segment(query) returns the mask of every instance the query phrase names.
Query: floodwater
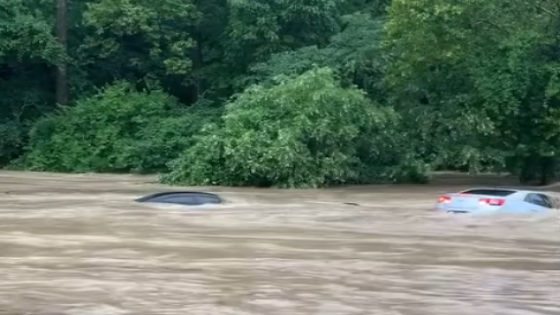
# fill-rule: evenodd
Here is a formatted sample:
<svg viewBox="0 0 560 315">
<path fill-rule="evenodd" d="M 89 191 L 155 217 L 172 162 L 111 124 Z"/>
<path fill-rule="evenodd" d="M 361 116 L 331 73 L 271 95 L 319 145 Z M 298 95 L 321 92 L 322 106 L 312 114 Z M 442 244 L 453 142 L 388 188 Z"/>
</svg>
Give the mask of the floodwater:
<svg viewBox="0 0 560 315">
<path fill-rule="evenodd" d="M 0 315 L 119 315 L 123 314 L 144 315 L 312 315 L 398 315 L 509 315 L 560 314 L 560 216 L 477 217 L 437 214 L 430 209 L 437 194 L 456 187 L 432 187 L 394 186 L 315 190 L 218 189 L 230 203 L 223 205 L 192 208 L 135 204 L 132 200 L 148 192 L 161 191 L 168 188 L 147 183 L 147 177 L 95 175 L 64 175 L 9 172 L 0 172 Z M 342 202 L 358 202 L 361 206 L 344 205 Z"/>
</svg>

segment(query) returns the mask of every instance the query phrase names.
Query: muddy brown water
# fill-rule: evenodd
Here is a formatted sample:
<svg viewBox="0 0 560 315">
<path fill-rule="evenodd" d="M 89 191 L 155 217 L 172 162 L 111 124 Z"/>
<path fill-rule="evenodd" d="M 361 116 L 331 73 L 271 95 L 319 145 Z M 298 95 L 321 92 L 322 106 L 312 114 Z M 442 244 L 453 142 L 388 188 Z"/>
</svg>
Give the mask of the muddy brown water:
<svg viewBox="0 0 560 315">
<path fill-rule="evenodd" d="M 165 190 L 163 186 L 148 184 L 145 177 L 97 175 L 63 175 L 0 171 L 0 314 L 13 315 L 112 315 L 116 314 L 161 315 L 297 315 L 396 314 L 419 315 L 502 315 L 560 314 L 560 216 L 475 217 L 437 214 L 431 208 L 438 193 L 459 188 L 448 186 L 380 186 L 323 190 L 281 190 L 216 188 L 230 203 L 221 206 L 184 207 L 135 204 L 132 200 L 146 193 Z M 341 202 L 358 202 L 360 207 L 345 205 Z"/>
</svg>

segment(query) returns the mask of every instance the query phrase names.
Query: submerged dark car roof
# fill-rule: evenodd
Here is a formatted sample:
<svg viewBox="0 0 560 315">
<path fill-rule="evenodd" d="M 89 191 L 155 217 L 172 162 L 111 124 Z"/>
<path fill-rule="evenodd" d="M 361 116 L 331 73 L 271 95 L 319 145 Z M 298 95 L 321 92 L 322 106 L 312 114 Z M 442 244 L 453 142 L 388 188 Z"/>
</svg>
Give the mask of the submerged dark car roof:
<svg viewBox="0 0 560 315">
<path fill-rule="evenodd" d="M 139 198 L 134 201 L 144 203 L 168 203 L 184 205 L 191 205 L 214 204 L 219 204 L 224 202 L 221 197 L 216 194 L 204 192 L 190 191 L 172 191 L 168 192 L 161 192 L 152 194 Z"/>
</svg>

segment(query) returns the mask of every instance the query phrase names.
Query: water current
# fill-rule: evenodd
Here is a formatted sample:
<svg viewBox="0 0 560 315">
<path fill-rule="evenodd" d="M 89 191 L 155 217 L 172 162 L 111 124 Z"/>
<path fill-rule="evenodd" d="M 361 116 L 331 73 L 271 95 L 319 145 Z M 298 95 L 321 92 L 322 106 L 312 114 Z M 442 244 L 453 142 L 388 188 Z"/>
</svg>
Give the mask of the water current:
<svg viewBox="0 0 560 315">
<path fill-rule="evenodd" d="M 560 215 L 507 217 L 503 216 L 482 217 L 437 214 L 431 209 L 439 193 L 457 188 L 444 186 L 376 186 L 319 190 L 293 190 L 212 188 L 228 200 L 228 204 L 193 208 L 137 204 L 132 200 L 147 193 L 172 189 L 149 183 L 149 177 L 96 175 L 64 175 L 17 172 L 0 172 L 0 315 L 361 315 L 560 315 Z M 354 201 L 361 206 L 344 205 Z"/>
</svg>

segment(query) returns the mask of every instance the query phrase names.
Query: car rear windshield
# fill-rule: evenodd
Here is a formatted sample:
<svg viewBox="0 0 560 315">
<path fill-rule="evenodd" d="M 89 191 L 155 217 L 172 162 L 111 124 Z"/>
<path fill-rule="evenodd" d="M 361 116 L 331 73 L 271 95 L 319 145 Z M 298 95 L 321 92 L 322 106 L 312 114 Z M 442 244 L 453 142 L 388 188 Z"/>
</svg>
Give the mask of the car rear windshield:
<svg viewBox="0 0 560 315">
<path fill-rule="evenodd" d="M 473 190 L 469 190 L 461 192 L 463 194 L 470 194 L 483 195 L 496 196 L 503 197 L 508 196 L 516 192 L 516 191 L 512 190 L 492 189 L 471 189 Z"/>
</svg>

